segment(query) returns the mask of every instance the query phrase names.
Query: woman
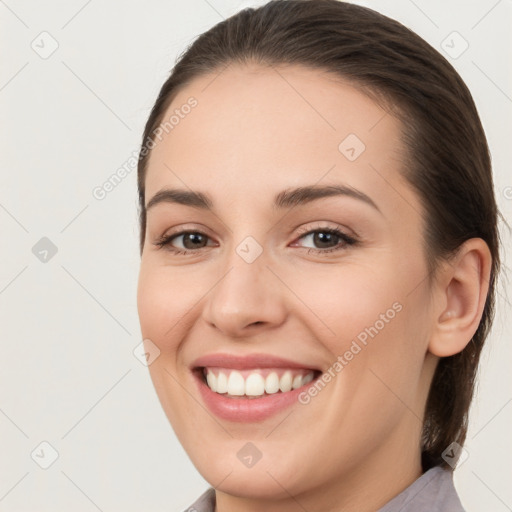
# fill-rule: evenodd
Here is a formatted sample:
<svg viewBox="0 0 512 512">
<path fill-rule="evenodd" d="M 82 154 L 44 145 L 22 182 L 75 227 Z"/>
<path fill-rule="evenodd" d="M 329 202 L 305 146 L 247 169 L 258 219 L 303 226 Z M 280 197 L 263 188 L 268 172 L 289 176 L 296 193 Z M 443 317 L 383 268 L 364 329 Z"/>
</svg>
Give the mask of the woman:
<svg viewBox="0 0 512 512">
<path fill-rule="evenodd" d="M 139 163 L 141 254 L 137 309 L 148 353 L 158 355 L 148 368 L 167 418 L 195 466 L 212 487 L 188 510 L 202 511 L 463 511 L 453 485 L 451 472 L 463 450 L 477 364 L 493 315 L 495 281 L 499 268 L 497 217 L 488 146 L 472 97 L 454 68 L 421 38 L 397 22 L 367 8 L 331 0 L 277 0 L 257 9 L 245 9 L 201 35 L 180 59 L 162 88 L 146 125 Z"/>
</svg>

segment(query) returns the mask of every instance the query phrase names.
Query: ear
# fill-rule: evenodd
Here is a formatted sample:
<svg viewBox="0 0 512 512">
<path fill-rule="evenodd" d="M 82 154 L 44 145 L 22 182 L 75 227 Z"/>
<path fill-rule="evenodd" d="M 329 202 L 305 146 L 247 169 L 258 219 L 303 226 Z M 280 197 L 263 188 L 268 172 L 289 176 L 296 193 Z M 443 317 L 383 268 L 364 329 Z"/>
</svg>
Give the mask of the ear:
<svg viewBox="0 0 512 512">
<path fill-rule="evenodd" d="M 453 355 L 462 351 L 474 336 L 480 322 L 488 291 L 492 259 L 489 249 L 485 241 L 479 238 L 473 238 L 463 243 L 454 257 L 442 266 L 436 279 L 434 298 L 434 308 L 435 316 L 432 335 L 428 348 L 431 353 L 440 357 L 445 357 Z"/>
</svg>

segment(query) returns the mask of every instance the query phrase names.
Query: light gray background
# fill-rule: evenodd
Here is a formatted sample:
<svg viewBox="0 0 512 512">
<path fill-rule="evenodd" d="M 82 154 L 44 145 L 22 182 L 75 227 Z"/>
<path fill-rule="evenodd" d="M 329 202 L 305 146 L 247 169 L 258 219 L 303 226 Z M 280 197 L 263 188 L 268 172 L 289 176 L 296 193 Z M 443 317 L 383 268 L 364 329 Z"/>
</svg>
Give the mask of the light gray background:
<svg viewBox="0 0 512 512">
<path fill-rule="evenodd" d="M 200 33 L 245 6 L 265 3 L 230 0 L 146 1 L 32 1 L 0 0 L 2 64 L 0 70 L 1 145 L 0 208 L 1 255 L 0 276 L 0 323 L 2 331 L 0 407 L 0 511 L 178 511 L 188 506 L 208 485 L 195 470 L 176 439 L 155 395 L 147 369 L 132 353 L 141 340 L 136 308 L 136 286 L 139 259 L 135 168 L 104 200 L 96 200 L 91 193 L 135 153 L 150 109 L 177 56 Z M 395 18 L 410 27 L 443 53 L 442 41 L 460 52 L 464 41 L 452 33 L 456 30 L 470 46 L 461 56 L 450 58 L 473 93 L 487 133 L 494 164 L 496 194 L 503 213 L 510 224 L 512 207 L 511 144 L 511 0 L 446 1 L 397 0 L 359 2 Z M 512 388 L 510 384 L 510 295 L 506 281 L 499 287 L 499 309 L 494 329 L 484 354 L 478 395 L 472 413 L 467 449 L 470 457 L 456 470 L 456 485 L 468 512 L 512 510 L 511 459 Z M 31 250 L 42 237 L 48 237 L 59 251 L 43 263 Z M 47 470 L 39 466 L 51 462 L 52 449 L 40 442 L 48 441 L 59 456 Z M 58 47 L 52 55 L 45 55 L 57 41 Z M 504 230 L 504 243 L 510 244 L 510 235 Z"/>
</svg>

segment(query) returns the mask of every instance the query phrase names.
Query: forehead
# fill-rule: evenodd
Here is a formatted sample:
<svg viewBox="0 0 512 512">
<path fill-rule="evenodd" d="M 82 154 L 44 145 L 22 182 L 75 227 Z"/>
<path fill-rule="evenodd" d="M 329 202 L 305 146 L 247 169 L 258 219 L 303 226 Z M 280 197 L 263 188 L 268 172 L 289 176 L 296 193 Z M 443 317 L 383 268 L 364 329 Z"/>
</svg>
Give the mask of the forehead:
<svg viewBox="0 0 512 512">
<path fill-rule="evenodd" d="M 146 179 L 146 201 L 163 187 L 177 186 L 208 191 L 211 196 L 232 199 L 239 194 L 262 198 L 288 187 L 315 184 L 327 185 L 341 182 L 380 196 L 396 209 L 396 196 L 404 194 L 414 201 L 414 195 L 399 173 L 404 150 L 400 139 L 401 123 L 356 87 L 328 73 L 299 66 L 230 65 L 213 73 L 198 77 L 179 92 L 163 117 L 163 123 L 170 120 L 152 151 Z"/>
</svg>

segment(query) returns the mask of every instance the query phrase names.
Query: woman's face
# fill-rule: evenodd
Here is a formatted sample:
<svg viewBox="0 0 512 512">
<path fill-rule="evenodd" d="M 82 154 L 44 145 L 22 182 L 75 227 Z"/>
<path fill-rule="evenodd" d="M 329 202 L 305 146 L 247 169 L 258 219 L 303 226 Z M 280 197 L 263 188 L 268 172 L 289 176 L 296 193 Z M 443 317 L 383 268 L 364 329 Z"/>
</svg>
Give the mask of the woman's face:
<svg viewBox="0 0 512 512">
<path fill-rule="evenodd" d="M 152 150 L 146 181 L 147 228 L 139 278 L 138 305 L 142 333 L 149 354 L 150 374 L 163 407 L 181 443 L 202 475 L 221 492 L 248 497 L 282 498 L 356 484 L 375 472 L 384 486 L 387 471 L 420 470 L 419 442 L 423 409 L 436 361 L 426 352 L 433 323 L 426 264 L 422 246 L 422 210 L 418 197 L 400 175 L 404 151 L 400 138 L 400 123 L 357 89 L 326 74 L 297 66 L 278 67 L 235 66 L 195 80 L 178 94 L 163 119 L 175 116 Z"/>
</svg>

